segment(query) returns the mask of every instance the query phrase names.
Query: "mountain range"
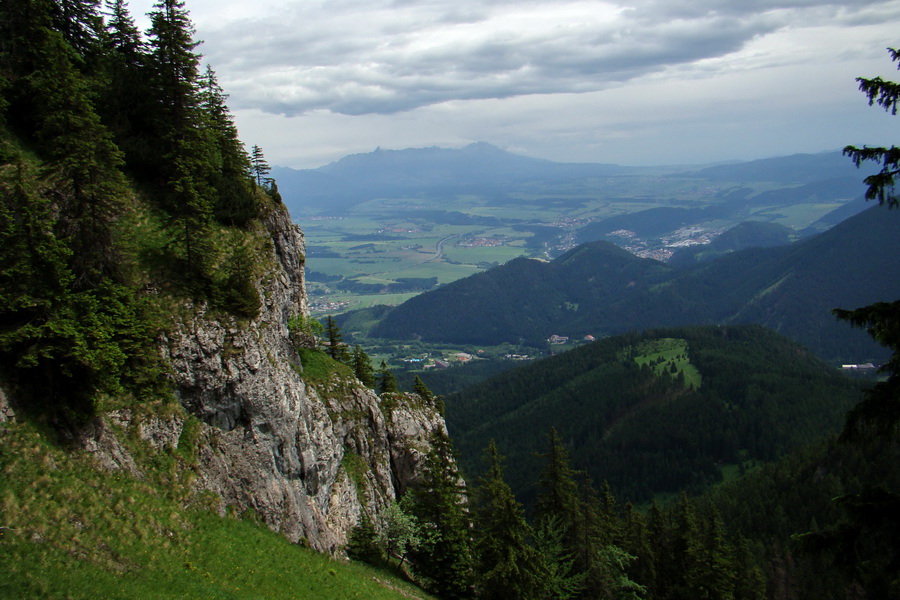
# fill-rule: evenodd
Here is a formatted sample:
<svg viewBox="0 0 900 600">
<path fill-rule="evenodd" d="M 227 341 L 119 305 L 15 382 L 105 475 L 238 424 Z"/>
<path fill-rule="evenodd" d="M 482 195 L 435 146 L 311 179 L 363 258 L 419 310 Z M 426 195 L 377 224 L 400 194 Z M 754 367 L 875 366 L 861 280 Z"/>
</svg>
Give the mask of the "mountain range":
<svg viewBox="0 0 900 600">
<path fill-rule="evenodd" d="M 283 167 L 274 167 L 273 172 L 286 203 L 293 215 L 304 215 L 321 211 L 336 212 L 373 198 L 421 194 L 447 196 L 474 191 L 496 193 L 534 182 L 554 182 L 639 172 L 647 169 L 604 164 L 582 163 L 561 163 L 517 155 L 483 142 L 456 149 L 434 147 L 397 150 L 378 149 L 369 153 L 349 155 L 333 163 L 314 169 L 299 170 Z"/>
<path fill-rule="evenodd" d="M 334 214 L 371 199 L 412 195 L 450 199 L 459 194 L 478 193 L 499 202 L 509 202 L 506 194 L 516 190 L 545 188 L 573 182 L 582 182 L 610 178 L 664 178 L 674 181 L 693 179 L 722 184 L 765 182 L 771 185 L 771 191 L 757 199 L 757 203 L 773 201 L 773 196 L 786 190 L 786 203 L 821 196 L 849 198 L 860 196 L 864 188 L 860 180 L 870 172 L 865 169 L 861 171 L 838 152 L 803 154 L 731 164 L 715 165 L 702 168 L 681 166 L 638 167 L 593 163 L 561 163 L 514 154 L 487 143 L 480 142 L 458 149 L 433 147 L 396 150 L 377 149 L 369 153 L 355 154 L 315 169 L 295 169 L 277 166 L 272 170 L 286 204 L 294 217 L 320 213 Z M 742 197 L 731 190 L 731 199 Z"/>
<path fill-rule="evenodd" d="M 642 328 L 699 324 L 756 323 L 770 328 L 806 345 L 828 360 L 859 361 L 885 355 L 865 334 L 835 320 L 830 311 L 835 308 L 853 308 L 900 296 L 900 279 L 895 257 L 900 253 L 900 239 L 896 234 L 898 214 L 881 207 L 872 207 L 825 232 L 791 244 L 766 248 L 750 248 L 724 254 L 712 260 L 681 267 L 635 256 L 605 240 L 583 244 L 550 262 L 519 258 L 498 267 L 465 278 L 413 298 L 388 312 L 370 333 L 373 337 L 490 345 L 506 342 L 542 345 L 551 335 L 600 337 Z"/>
</svg>

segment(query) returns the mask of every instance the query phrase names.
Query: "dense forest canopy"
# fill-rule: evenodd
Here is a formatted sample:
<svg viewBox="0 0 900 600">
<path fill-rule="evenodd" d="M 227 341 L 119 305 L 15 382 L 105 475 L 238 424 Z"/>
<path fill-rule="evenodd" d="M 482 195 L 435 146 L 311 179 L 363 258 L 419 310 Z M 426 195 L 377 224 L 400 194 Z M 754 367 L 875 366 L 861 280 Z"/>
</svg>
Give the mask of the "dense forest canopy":
<svg viewBox="0 0 900 600">
<path fill-rule="evenodd" d="M 190 298 L 240 318 L 252 318 L 260 307 L 253 281 L 259 274 L 259 217 L 278 208 L 275 184 L 260 175 L 261 150 L 250 158 L 239 138 L 213 69 L 202 69 L 193 27 L 183 1 L 161 0 L 149 15 L 152 25 L 145 37 L 138 31 L 124 1 L 54 0 L 3 2 L 1 15 L 3 44 L 0 48 L 0 239 L 0 349 L 10 378 L 54 415 L 78 419 L 92 414 L 102 396 L 124 392 L 143 397 L 157 393 L 164 378 L 152 343 L 163 322 L 160 312 L 170 298 Z"/>
</svg>

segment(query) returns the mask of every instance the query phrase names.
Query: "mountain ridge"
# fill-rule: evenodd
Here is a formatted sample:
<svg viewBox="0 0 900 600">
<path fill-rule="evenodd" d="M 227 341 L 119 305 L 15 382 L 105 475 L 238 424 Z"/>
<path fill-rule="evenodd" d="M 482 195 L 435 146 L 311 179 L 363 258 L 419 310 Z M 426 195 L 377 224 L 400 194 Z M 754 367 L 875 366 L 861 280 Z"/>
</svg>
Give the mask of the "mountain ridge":
<svg viewBox="0 0 900 600">
<path fill-rule="evenodd" d="M 480 450 L 492 439 L 509 459 L 508 479 L 516 491 L 530 497 L 529 486 L 543 439 L 552 425 L 565 441 L 576 468 L 585 470 L 594 481 L 607 481 L 620 493 L 640 501 L 660 492 L 688 488 L 697 491 L 720 477 L 721 465 L 757 460 L 769 461 L 839 429 L 845 409 L 858 398 L 858 384 L 844 377 L 796 343 L 759 325 L 705 326 L 653 329 L 613 336 L 561 354 L 512 369 L 446 398 L 447 420 L 467 468 L 475 470 Z"/>
<path fill-rule="evenodd" d="M 371 333 L 374 338 L 403 339 L 415 336 L 428 341 L 483 344 L 528 342 L 538 345 L 551 334 L 603 336 L 640 328 L 708 323 L 759 322 L 814 348 L 820 355 L 836 360 L 850 356 L 864 357 L 881 356 L 885 352 L 862 332 L 836 321 L 829 312 L 834 308 L 853 308 L 900 294 L 900 285 L 892 259 L 900 250 L 900 243 L 893 234 L 893 215 L 872 207 L 827 231 L 787 246 L 744 249 L 695 266 L 678 268 L 656 261 L 636 257 L 608 243 L 585 244 L 549 263 L 520 259 L 452 283 L 413 298 L 390 311 Z M 593 264 L 581 265 L 577 257 L 595 256 Z"/>
</svg>

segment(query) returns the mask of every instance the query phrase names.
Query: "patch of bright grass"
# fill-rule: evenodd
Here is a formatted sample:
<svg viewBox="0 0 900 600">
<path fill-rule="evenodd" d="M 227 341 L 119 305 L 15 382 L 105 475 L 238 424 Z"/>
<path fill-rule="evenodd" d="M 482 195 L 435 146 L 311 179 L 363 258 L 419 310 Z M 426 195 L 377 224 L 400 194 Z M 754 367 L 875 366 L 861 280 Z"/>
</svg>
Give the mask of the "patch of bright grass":
<svg viewBox="0 0 900 600">
<path fill-rule="evenodd" d="M 674 377 L 681 373 L 684 377 L 684 382 L 687 387 L 699 388 L 702 381 L 701 375 L 694 365 L 690 363 L 687 341 L 682 339 L 663 338 L 644 342 L 639 347 L 631 349 L 635 362 L 640 365 L 648 364 L 653 369 L 657 375 L 668 373 Z"/>
<path fill-rule="evenodd" d="M 333 359 L 325 352 L 319 349 L 305 348 L 299 348 L 298 352 L 301 362 L 302 368 L 301 372 L 304 380 L 313 384 L 319 384 L 328 383 L 334 374 L 338 374 L 345 378 L 353 377 L 353 371 L 346 365 Z"/>
<path fill-rule="evenodd" d="M 65 451 L 48 442 L 29 424 L 1 424 L 0 429 L 0 553 L 0 598 L 130 599 L 183 598 L 251 599 L 268 598 L 366 599 L 429 598 L 417 588 L 366 566 L 340 562 L 299 546 L 256 523 L 218 515 L 198 507 L 201 497 L 186 503 L 175 499 L 188 494 L 175 493 L 124 473 L 97 468 L 91 456 L 83 451 Z"/>
</svg>

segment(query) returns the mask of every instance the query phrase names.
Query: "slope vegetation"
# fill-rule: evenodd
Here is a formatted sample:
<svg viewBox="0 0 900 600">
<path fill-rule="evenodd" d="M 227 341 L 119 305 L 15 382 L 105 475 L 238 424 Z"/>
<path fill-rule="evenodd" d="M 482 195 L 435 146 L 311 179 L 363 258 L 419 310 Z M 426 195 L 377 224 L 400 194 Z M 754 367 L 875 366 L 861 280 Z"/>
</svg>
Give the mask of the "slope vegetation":
<svg viewBox="0 0 900 600">
<path fill-rule="evenodd" d="M 759 461 L 769 461 L 837 429 L 847 408 L 858 398 L 858 386 L 826 366 L 799 345 L 758 326 L 712 327 L 708 326 L 650 331 L 613 337 L 499 375 L 446 399 L 447 422 L 469 467 L 492 438 L 509 460 L 508 478 L 513 488 L 527 496 L 537 460 L 533 454 L 543 448 L 548 429 L 554 426 L 569 447 L 575 467 L 586 471 L 596 481 L 607 480 L 620 496 L 643 501 L 658 493 L 701 488 L 722 478 L 725 465 L 749 465 Z"/>
<path fill-rule="evenodd" d="M 218 516 L 211 510 L 219 503 L 213 494 L 192 492 L 194 449 L 185 439 L 171 452 L 157 453 L 134 438 L 130 442 L 133 451 L 144 458 L 139 464 L 143 477 L 99 468 L 90 453 L 65 451 L 29 424 L 0 423 L 0 469 L 4 473 L 0 483 L 0 568 L 0 598 L 130 599 L 197 598 L 314 598 L 329 599 L 364 597 L 378 600 L 427 597 L 423 592 L 382 572 L 355 564 L 343 563 L 294 544 L 250 518 L 239 519 L 238 515 Z"/>
</svg>

